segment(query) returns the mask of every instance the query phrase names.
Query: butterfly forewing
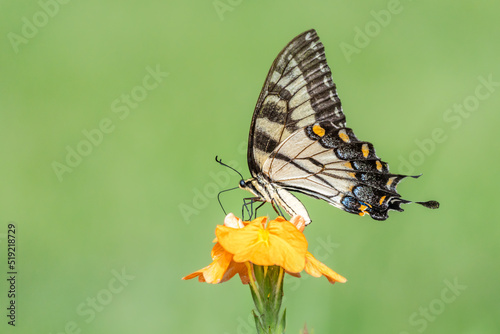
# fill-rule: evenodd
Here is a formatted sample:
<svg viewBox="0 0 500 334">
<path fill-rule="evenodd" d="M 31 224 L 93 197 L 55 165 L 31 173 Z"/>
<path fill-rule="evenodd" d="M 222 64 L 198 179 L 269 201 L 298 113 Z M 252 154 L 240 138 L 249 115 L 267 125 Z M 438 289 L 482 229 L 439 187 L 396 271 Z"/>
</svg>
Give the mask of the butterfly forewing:
<svg viewBox="0 0 500 334">
<path fill-rule="evenodd" d="M 272 65 L 265 82 L 255 109 L 249 138 L 248 159 L 250 170 L 254 177 L 262 171 L 262 167 L 269 156 L 278 145 L 295 131 L 320 120 L 327 120 L 334 123 L 339 127 L 344 125 L 345 118 L 342 112 L 340 101 L 337 95 L 335 85 L 332 80 L 330 69 L 327 65 L 323 46 L 314 30 L 310 30 L 298 36 L 287 45 L 280 53 Z"/>
</svg>

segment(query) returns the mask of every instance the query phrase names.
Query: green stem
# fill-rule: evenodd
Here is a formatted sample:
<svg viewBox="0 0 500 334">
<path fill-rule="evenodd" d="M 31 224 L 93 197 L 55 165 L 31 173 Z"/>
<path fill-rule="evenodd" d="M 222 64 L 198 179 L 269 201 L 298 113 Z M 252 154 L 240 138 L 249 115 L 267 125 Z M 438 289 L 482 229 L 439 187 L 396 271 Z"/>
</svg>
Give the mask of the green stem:
<svg viewBox="0 0 500 334">
<path fill-rule="evenodd" d="M 258 334 L 280 334 L 284 333 L 285 327 L 285 311 L 281 314 L 280 309 L 283 296 L 283 282 L 284 272 L 283 268 L 276 266 L 266 267 L 253 265 L 253 273 L 255 276 L 255 281 L 252 274 L 250 277 L 250 284 L 252 295 L 256 308 L 257 309 L 253 312 Z"/>
</svg>

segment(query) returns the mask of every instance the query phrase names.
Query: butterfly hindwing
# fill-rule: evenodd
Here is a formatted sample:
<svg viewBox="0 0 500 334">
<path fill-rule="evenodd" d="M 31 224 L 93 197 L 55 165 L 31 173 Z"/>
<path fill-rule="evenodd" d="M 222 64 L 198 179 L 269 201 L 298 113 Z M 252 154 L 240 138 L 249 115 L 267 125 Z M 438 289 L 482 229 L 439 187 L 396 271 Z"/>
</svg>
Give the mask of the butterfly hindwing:
<svg viewBox="0 0 500 334">
<path fill-rule="evenodd" d="M 298 130 L 282 142 L 275 150 L 263 166 L 263 171 L 273 183 L 287 190 L 301 192 L 313 197 L 322 199 L 339 208 L 352 213 L 362 214 L 369 213 L 374 219 L 386 219 L 388 209 L 398 209 L 397 203 L 402 201 L 396 190 L 397 184 L 406 176 L 402 175 L 390 174 L 386 163 L 378 159 L 372 144 L 358 140 L 350 128 L 334 128 L 327 122 L 323 121 Z"/>
</svg>

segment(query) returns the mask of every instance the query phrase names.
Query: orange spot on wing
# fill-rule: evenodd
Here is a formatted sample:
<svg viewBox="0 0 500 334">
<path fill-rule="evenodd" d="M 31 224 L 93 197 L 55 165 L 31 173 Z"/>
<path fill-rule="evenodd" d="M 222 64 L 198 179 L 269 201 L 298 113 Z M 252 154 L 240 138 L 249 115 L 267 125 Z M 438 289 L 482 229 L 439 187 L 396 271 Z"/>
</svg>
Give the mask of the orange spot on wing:
<svg viewBox="0 0 500 334">
<path fill-rule="evenodd" d="M 369 154 L 369 148 L 367 144 L 366 143 L 362 145 L 362 152 L 364 157 L 367 158 Z"/>
<path fill-rule="evenodd" d="M 381 171 L 383 166 L 382 166 L 381 162 L 377 160 L 376 163 L 376 167 L 378 171 Z"/>
<path fill-rule="evenodd" d="M 366 205 L 361 204 L 359 210 L 361 211 L 358 213 L 360 216 L 364 216 L 367 213 L 366 210 L 368 207 L 369 206 L 371 209 L 371 204 L 370 206 L 367 202 L 368 205 L 367 207 Z"/>
<path fill-rule="evenodd" d="M 387 196 L 382 196 L 379 202 L 379 205 L 382 205 L 386 197 Z"/>
<path fill-rule="evenodd" d="M 338 134 L 341 139 L 345 142 L 347 143 L 351 140 L 350 139 L 346 132 L 344 131 L 346 130 L 340 130 Z"/>
<path fill-rule="evenodd" d="M 390 188 L 394 180 L 394 178 L 389 178 L 389 179 L 386 185 L 389 189 Z"/>
<path fill-rule="evenodd" d="M 313 132 L 317 135 L 321 137 L 323 137 L 325 133 L 325 129 L 321 127 L 322 126 L 316 124 L 316 125 L 313 126 Z"/>
</svg>

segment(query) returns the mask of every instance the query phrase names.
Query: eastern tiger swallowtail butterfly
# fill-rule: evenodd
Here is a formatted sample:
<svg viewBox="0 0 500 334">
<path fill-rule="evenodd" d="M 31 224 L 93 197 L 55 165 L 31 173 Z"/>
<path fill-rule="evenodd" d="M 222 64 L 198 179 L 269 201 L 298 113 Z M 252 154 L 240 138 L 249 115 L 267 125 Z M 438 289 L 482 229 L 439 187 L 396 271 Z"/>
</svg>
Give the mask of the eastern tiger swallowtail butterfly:
<svg viewBox="0 0 500 334">
<path fill-rule="evenodd" d="M 401 204 L 411 202 L 401 198 L 396 189 L 397 184 L 407 175 L 391 174 L 387 164 L 379 159 L 372 144 L 358 139 L 350 128 L 346 127 L 345 118 L 329 66 L 326 61 L 324 48 L 315 30 L 309 30 L 297 36 L 278 54 L 269 71 L 256 105 L 251 124 L 249 136 L 247 158 L 252 178 L 240 181 L 239 187 L 248 190 L 256 196 L 253 201 L 269 202 L 280 206 L 290 215 L 301 215 L 308 225 L 311 221 L 305 207 L 290 191 L 298 192 L 323 200 L 336 207 L 353 214 L 368 215 L 377 220 L 387 220 L 389 210 L 403 211 Z M 416 202 L 430 208 L 436 208 L 440 205 L 436 201 Z"/>
</svg>

